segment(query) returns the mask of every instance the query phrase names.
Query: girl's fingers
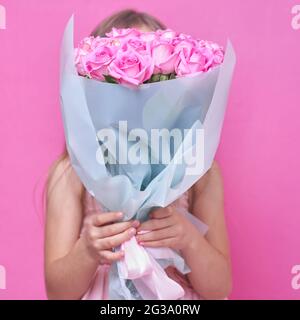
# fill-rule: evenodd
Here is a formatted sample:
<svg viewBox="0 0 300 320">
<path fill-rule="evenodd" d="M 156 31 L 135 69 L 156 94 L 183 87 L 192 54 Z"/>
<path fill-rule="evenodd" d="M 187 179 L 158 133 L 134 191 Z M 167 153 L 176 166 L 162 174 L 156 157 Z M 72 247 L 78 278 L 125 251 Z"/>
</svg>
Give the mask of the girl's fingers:
<svg viewBox="0 0 300 320">
<path fill-rule="evenodd" d="M 104 250 L 99 253 L 99 254 L 101 258 L 102 260 L 103 258 L 103 262 L 107 263 L 111 263 L 119 260 L 123 258 L 124 257 L 124 253 L 123 251 L 113 252 L 109 250 Z"/>
<path fill-rule="evenodd" d="M 137 228 L 139 225 L 139 221 L 137 220 L 133 220 L 129 221 L 123 222 L 118 222 L 108 225 L 100 227 L 97 228 L 98 239 L 99 238 L 105 238 L 111 236 L 116 235 L 122 232 L 131 227 L 133 227 Z"/>
<path fill-rule="evenodd" d="M 136 231 L 136 229 L 132 227 L 116 235 L 100 239 L 96 241 L 96 248 L 97 246 L 98 250 L 102 250 L 111 249 L 120 245 L 124 242 L 128 240 L 133 236 L 135 235 Z"/>
<path fill-rule="evenodd" d="M 176 239 L 175 237 L 171 237 L 171 238 L 159 240 L 149 241 L 144 242 L 140 242 L 139 244 L 146 247 L 167 247 L 172 248 L 176 241 Z"/>
<path fill-rule="evenodd" d="M 136 237 L 137 241 L 140 242 L 149 241 L 160 240 L 168 238 L 175 237 L 176 235 L 176 229 L 173 227 L 168 227 L 166 228 L 152 231 L 142 234 L 138 234 Z"/>
<path fill-rule="evenodd" d="M 139 226 L 137 230 L 138 232 L 142 230 L 156 230 L 165 228 L 170 226 L 173 224 L 173 220 L 171 216 L 168 217 L 160 219 L 151 219 L 144 222 Z"/>
<path fill-rule="evenodd" d="M 151 218 L 160 219 L 168 217 L 172 215 L 172 209 L 170 206 L 165 208 L 160 208 L 153 210 L 150 214 L 150 216 Z"/>
<path fill-rule="evenodd" d="M 92 220 L 92 224 L 95 226 L 100 226 L 117 221 L 121 219 L 123 215 L 123 213 L 121 212 L 107 212 L 103 213 L 98 213 L 93 215 Z"/>
</svg>

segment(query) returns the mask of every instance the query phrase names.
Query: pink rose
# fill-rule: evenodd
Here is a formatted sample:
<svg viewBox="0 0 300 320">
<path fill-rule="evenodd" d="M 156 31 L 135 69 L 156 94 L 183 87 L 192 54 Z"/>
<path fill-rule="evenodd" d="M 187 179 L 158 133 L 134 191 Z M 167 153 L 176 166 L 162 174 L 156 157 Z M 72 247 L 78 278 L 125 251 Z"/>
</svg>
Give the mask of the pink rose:
<svg viewBox="0 0 300 320">
<path fill-rule="evenodd" d="M 211 41 L 207 41 L 201 40 L 198 42 L 198 46 L 201 48 L 209 48 L 212 52 L 213 50 L 213 56 L 212 66 L 218 65 L 222 63 L 224 59 L 224 48 L 215 43 Z"/>
<path fill-rule="evenodd" d="M 77 68 L 79 74 L 83 75 L 83 76 L 87 75 L 93 77 L 94 74 L 96 79 L 102 80 L 103 78 L 101 74 L 101 68 L 109 63 L 118 47 L 113 45 L 111 40 L 109 38 L 91 37 L 86 37 L 80 42 L 79 46 L 75 50 L 75 64 Z"/>
<path fill-rule="evenodd" d="M 119 28 L 112 28 L 111 32 L 107 33 L 106 34 L 107 37 L 117 39 L 121 41 L 122 42 L 134 37 L 139 37 L 141 33 L 140 31 L 134 28 Z"/>
<path fill-rule="evenodd" d="M 158 36 L 156 32 L 151 31 L 149 32 L 144 32 L 140 34 L 139 38 L 143 41 L 147 42 L 151 42 L 156 39 L 158 38 Z"/>
<path fill-rule="evenodd" d="M 179 38 L 175 38 L 177 39 L 174 39 L 173 44 L 175 48 L 173 49 L 178 53 L 183 50 L 186 54 L 188 54 L 199 45 L 197 43 L 195 40 L 191 39 L 187 39 L 181 40 Z"/>
<path fill-rule="evenodd" d="M 177 76 L 184 76 L 188 75 L 192 73 L 196 73 L 205 71 L 206 60 L 205 58 L 200 51 L 196 49 L 192 49 L 191 51 L 186 51 L 182 50 L 180 51 L 179 56 L 178 62 L 175 68 L 175 69 Z"/>
<path fill-rule="evenodd" d="M 189 47 L 187 48 L 181 46 L 179 56 L 175 69 L 178 76 L 184 76 L 192 74 L 206 72 L 216 65 L 219 64 L 223 61 L 223 54 L 219 47 L 215 47 L 209 43 L 205 42 L 206 41 L 201 41 L 197 46 L 193 47 Z"/>
<path fill-rule="evenodd" d="M 83 57 L 83 63 L 84 71 L 92 78 L 94 78 L 103 81 L 105 79 L 103 75 L 107 75 L 108 73 L 107 69 L 109 64 L 111 63 L 114 58 L 115 54 L 111 47 L 105 46 L 100 46 L 95 50 Z"/>
<path fill-rule="evenodd" d="M 86 71 L 84 65 L 83 58 L 87 55 L 94 50 L 95 46 L 95 38 L 93 37 L 85 37 L 85 38 L 81 40 L 78 46 L 75 50 L 74 55 L 75 53 L 75 64 L 79 73 L 79 74 L 84 75 L 86 74 Z"/>
<path fill-rule="evenodd" d="M 174 47 L 171 43 L 163 41 L 155 41 L 151 44 L 152 48 L 151 49 L 153 62 L 155 67 L 154 72 L 156 75 L 157 73 L 168 74 L 173 73 L 175 70 L 175 63 L 177 59 L 178 55 L 178 53 L 174 51 Z"/>
<path fill-rule="evenodd" d="M 122 48 L 123 51 L 127 51 L 127 50 L 131 49 L 142 54 L 145 52 L 146 55 L 148 53 L 144 51 L 147 51 L 149 52 L 149 43 L 146 42 L 137 37 L 134 37 L 127 40 L 127 41 L 123 43 Z"/>
<path fill-rule="evenodd" d="M 178 35 L 178 39 L 183 40 L 189 40 L 187 39 L 192 40 L 193 39 L 192 36 L 184 33 L 179 33 Z"/>
<path fill-rule="evenodd" d="M 91 52 L 95 47 L 96 42 L 100 40 L 102 38 L 98 37 L 86 37 L 80 41 L 78 46 L 78 50 L 79 49 L 85 52 Z"/>
<path fill-rule="evenodd" d="M 76 48 L 75 51 L 75 65 L 79 74 L 84 76 L 85 74 L 86 76 L 86 72 L 84 58 L 87 53 L 88 52 L 83 51 L 82 52 L 80 48 Z"/>
<path fill-rule="evenodd" d="M 137 86 L 150 78 L 153 72 L 153 65 L 152 60 L 150 55 L 146 54 L 142 55 L 135 51 L 130 49 L 127 51 L 118 51 L 116 57 L 108 67 L 109 75 L 116 79 L 118 83 L 126 85 L 130 87 Z"/>
<path fill-rule="evenodd" d="M 159 36 L 159 38 L 163 41 L 171 42 L 177 37 L 177 33 L 174 31 L 170 29 L 166 29 L 168 30 L 158 30 L 157 32 Z"/>
</svg>

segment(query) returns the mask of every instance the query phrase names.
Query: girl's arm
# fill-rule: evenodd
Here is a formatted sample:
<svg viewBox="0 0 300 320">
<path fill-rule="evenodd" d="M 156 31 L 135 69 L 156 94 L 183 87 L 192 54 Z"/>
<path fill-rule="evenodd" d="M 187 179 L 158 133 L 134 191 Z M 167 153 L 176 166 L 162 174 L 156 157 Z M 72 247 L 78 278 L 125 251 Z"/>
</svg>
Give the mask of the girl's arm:
<svg viewBox="0 0 300 320">
<path fill-rule="evenodd" d="M 199 232 L 194 232 L 193 241 L 188 245 L 182 249 L 182 253 L 192 271 L 188 276 L 190 281 L 197 292 L 206 299 L 221 299 L 226 297 L 230 294 L 232 286 L 231 271 L 231 267 L 228 238 L 224 216 L 223 197 L 223 187 L 221 175 L 218 165 L 215 162 L 212 167 L 205 176 L 194 185 L 192 195 L 192 205 L 191 212 L 198 217 L 210 227 L 204 238 Z"/>
<path fill-rule="evenodd" d="M 90 281 L 98 265 L 95 259 L 92 259 L 83 245 L 81 238 L 79 239 L 80 228 L 82 223 L 82 212 L 81 197 L 83 189 L 81 184 L 67 161 L 61 161 L 56 167 L 49 179 L 47 189 L 46 223 L 45 230 L 45 274 L 47 294 L 49 299 L 79 299 L 80 297 L 88 287 Z"/>
<path fill-rule="evenodd" d="M 191 270 L 188 276 L 190 282 L 197 293 L 205 299 L 221 299 L 227 297 L 231 290 L 231 267 L 227 234 L 224 218 L 223 197 L 223 188 L 220 170 L 215 162 L 212 167 L 192 188 L 192 204 L 190 210 L 194 215 L 198 217 L 209 226 L 209 230 L 205 236 L 202 236 L 196 227 L 192 224 L 172 206 L 164 209 L 159 209 L 151 214 L 151 219 L 141 225 L 138 230 L 151 230 L 151 232 L 141 234 L 137 236 L 139 242 L 146 246 L 156 247 L 165 246 L 180 250 L 187 263 Z"/>
<path fill-rule="evenodd" d="M 49 299 L 80 299 L 88 288 L 98 266 L 103 263 L 111 263 L 120 259 L 123 257 L 123 251 L 113 252 L 110 249 L 119 245 L 130 238 L 135 232 L 135 228 L 138 224 L 134 221 L 113 223 L 121 218 L 120 213 L 114 212 L 104 214 L 100 213 L 91 214 L 83 220 L 82 207 L 82 201 L 83 187 L 79 179 L 70 165 L 69 161 L 61 161 L 51 175 L 48 183 L 47 196 L 45 239 L 45 273 L 47 294 Z M 84 227 L 81 237 L 80 235 L 82 223 Z"/>
</svg>

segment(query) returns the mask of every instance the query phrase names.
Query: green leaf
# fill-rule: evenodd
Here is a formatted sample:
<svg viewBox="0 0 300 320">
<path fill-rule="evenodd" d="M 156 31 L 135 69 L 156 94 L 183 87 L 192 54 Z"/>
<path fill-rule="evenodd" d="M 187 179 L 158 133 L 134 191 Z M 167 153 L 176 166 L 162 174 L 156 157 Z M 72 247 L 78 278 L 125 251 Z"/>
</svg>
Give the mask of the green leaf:
<svg viewBox="0 0 300 320">
<path fill-rule="evenodd" d="M 110 83 L 114 83 L 117 84 L 118 82 L 117 83 L 116 79 L 109 75 L 103 75 L 106 81 L 106 82 Z"/>
<path fill-rule="evenodd" d="M 176 77 L 176 74 L 174 73 L 167 74 L 163 74 L 159 73 L 161 74 L 153 74 L 150 79 L 144 82 L 145 83 L 150 83 L 162 81 L 173 79 L 177 78 Z"/>
<path fill-rule="evenodd" d="M 163 74 L 161 74 L 160 77 L 160 81 L 169 80 L 169 75 Z"/>
<path fill-rule="evenodd" d="M 160 74 L 153 74 L 150 80 L 150 82 L 156 82 L 160 81 Z"/>
</svg>

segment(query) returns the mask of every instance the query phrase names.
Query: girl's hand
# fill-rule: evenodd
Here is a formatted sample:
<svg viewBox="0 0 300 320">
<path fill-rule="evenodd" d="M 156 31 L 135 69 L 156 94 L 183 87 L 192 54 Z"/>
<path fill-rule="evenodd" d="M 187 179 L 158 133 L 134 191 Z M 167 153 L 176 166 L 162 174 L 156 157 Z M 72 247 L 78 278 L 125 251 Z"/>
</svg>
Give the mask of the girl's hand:
<svg viewBox="0 0 300 320">
<path fill-rule="evenodd" d="M 137 230 L 138 234 L 137 234 L 136 238 L 140 245 L 152 247 L 167 247 L 180 250 L 190 245 L 193 241 L 196 234 L 199 234 L 195 226 L 188 220 L 179 212 L 178 212 L 174 206 L 171 205 L 165 208 L 160 208 L 150 213 L 150 220 L 143 222 Z M 146 230 L 151 232 L 139 234 L 140 231 L 146 231 Z"/>
<path fill-rule="evenodd" d="M 107 213 L 99 213 L 87 216 L 84 221 L 81 237 L 90 256 L 101 264 L 110 264 L 121 259 L 124 255 L 124 251 L 113 252 L 111 248 L 117 247 L 135 235 L 136 229 L 139 225 L 139 221 L 134 220 L 123 222 L 115 222 L 122 217 L 122 212 L 109 212 Z"/>
</svg>

